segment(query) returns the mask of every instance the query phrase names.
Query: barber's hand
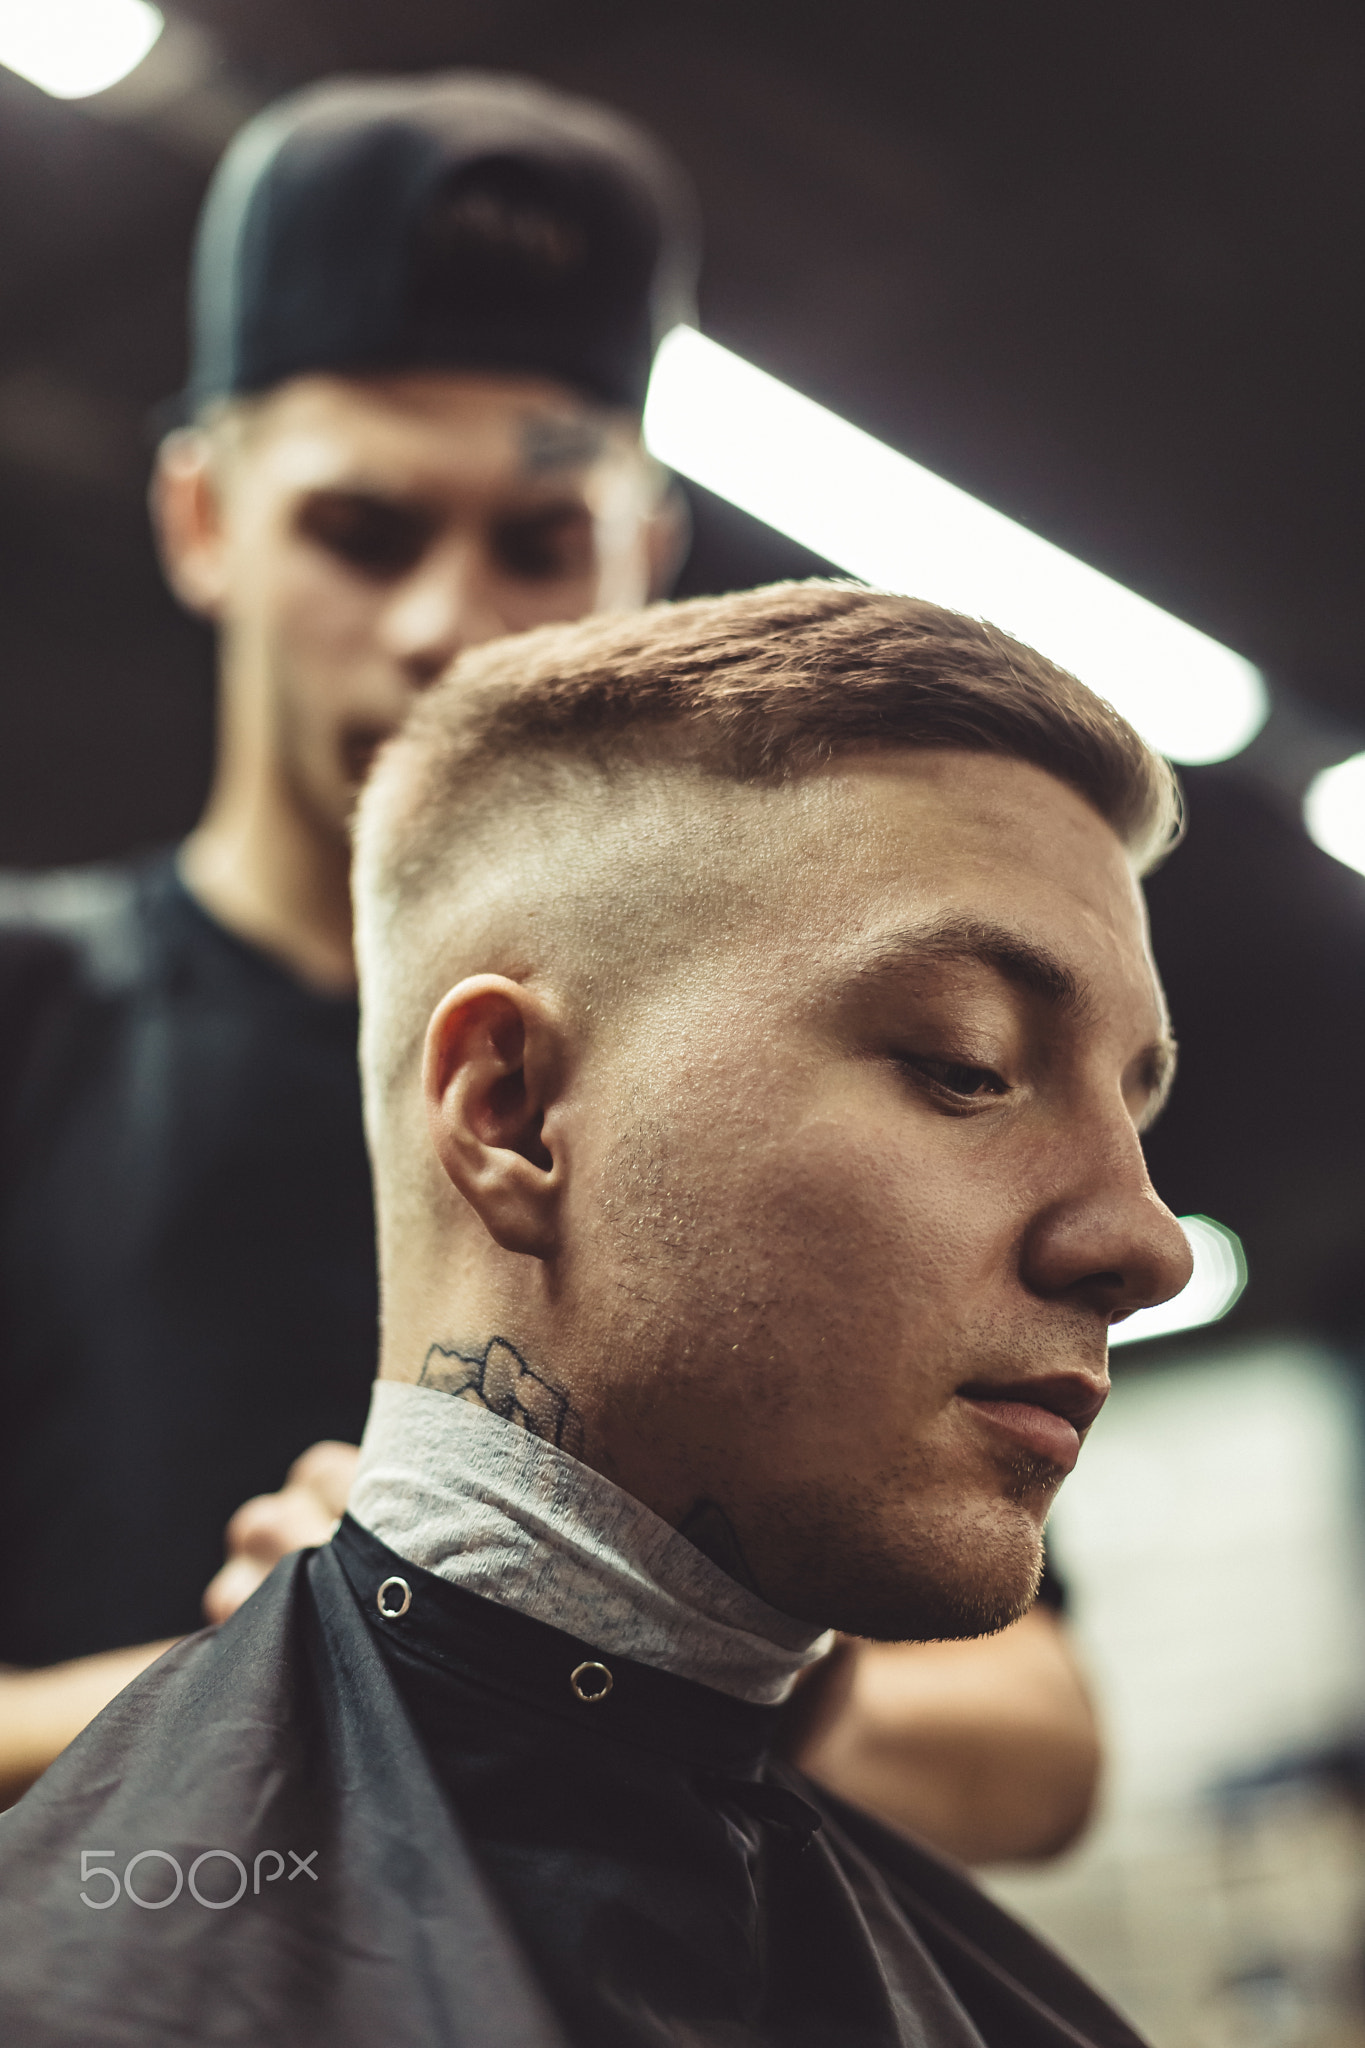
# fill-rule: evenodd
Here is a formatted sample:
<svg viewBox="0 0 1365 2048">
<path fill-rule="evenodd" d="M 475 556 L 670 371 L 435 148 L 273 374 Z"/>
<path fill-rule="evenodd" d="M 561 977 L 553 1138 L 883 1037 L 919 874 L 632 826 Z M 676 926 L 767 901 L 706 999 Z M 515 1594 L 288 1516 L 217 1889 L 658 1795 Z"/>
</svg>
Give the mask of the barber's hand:
<svg viewBox="0 0 1365 2048">
<path fill-rule="evenodd" d="M 325 1440 L 310 1447 L 291 1466 L 282 1491 L 250 1499 L 234 1514 L 225 1531 L 226 1562 L 204 1593 L 203 1610 L 208 1621 L 217 1625 L 228 1619 L 261 1584 L 281 1558 L 297 1550 L 328 1542 L 346 1505 L 359 1454 L 356 1446 Z"/>
</svg>

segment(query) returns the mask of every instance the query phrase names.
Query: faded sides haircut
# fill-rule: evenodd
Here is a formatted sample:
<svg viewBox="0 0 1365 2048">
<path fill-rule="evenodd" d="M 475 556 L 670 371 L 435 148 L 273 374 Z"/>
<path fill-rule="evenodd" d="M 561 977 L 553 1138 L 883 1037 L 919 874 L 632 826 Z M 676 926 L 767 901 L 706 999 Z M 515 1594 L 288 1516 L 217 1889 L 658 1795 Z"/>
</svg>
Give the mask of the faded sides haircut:
<svg viewBox="0 0 1365 2048">
<path fill-rule="evenodd" d="M 427 985 L 421 954 L 462 955 L 454 930 L 492 937 L 488 868 L 543 848 L 536 870 L 543 897 L 529 909 L 543 934 L 579 881 L 582 898 L 613 893 L 617 876 L 604 843 L 630 804 L 631 787 L 672 773 L 684 790 L 789 785 L 843 755 L 900 748 L 969 749 L 1034 764 L 1074 790 L 1114 829 L 1138 874 L 1148 872 L 1180 836 L 1180 797 L 1172 770 L 1111 707 L 1063 669 L 993 627 L 922 601 L 839 582 L 811 580 L 537 630 L 472 652 L 417 704 L 400 737 L 388 747 L 362 805 L 357 837 L 357 906 L 370 1090 L 382 1092 L 409 1058 L 447 979 Z M 619 833 L 619 861 L 658 824 L 638 819 Z"/>
</svg>

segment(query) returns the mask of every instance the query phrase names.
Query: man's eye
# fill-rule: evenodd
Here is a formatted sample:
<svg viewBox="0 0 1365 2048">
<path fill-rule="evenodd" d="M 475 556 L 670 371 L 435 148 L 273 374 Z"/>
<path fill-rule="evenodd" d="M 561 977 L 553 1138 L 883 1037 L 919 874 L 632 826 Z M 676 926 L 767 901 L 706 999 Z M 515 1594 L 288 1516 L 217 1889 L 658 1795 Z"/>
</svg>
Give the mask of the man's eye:
<svg viewBox="0 0 1365 2048">
<path fill-rule="evenodd" d="M 965 1099 L 978 1099 L 1009 1093 L 1009 1084 L 993 1070 L 965 1063 L 919 1058 L 907 1062 L 936 1088 L 947 1094 Z"/>
<path fill-rule="evenodd" d="M 416 566 L 431 539 L 430 517 L 415 509 L 359 494 L 325 492 L 309 497 L 299 512 L 297 523 L 300 533 L 361 573 L 380 581 L 394 579 Z"/>
<path fill-rule="evenodd" d="M 591 518 L 584 509 L 559 507 L 549 511 L 503 521 L 493 534 L 493 550 L 504 571 L 522 580 L 537 581 L 587 574 L 593 564 L 593 532 Z"/>
</svg>

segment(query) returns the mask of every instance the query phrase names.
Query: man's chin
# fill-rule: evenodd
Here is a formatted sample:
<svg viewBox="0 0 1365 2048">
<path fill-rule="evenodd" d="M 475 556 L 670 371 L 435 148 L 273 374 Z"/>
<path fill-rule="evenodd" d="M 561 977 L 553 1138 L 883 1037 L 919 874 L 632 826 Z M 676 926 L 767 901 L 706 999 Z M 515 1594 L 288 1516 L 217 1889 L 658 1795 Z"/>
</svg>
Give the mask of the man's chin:
<svg viewBox="0 0 1365 2048">
<path fill-rule="evenodd" d="M 1034 1571 L 1009 1586 L 936 1583 L 886 1589 L 882 1598 L 857 1600 L 848 1611 L 853 1618 L 836 1623 L 841 1632 L 872 1641 L 901 1642 L 958 1641 L 997 1634 L 1020 1619 L 1035 1602 L 1039 1573 Z"/>
<path fill-rule="evenodd" d="M 1035 1601 L 1042 1567 L 1041 1515 L 1035 1502 L 997 1502 L 983 1513 L 927 1516 L 908 1529 L 902 1519 L 892 1530 L 830 1528 L 818 1547 L 801 1546 L 805 1556 L 787 1561 L 793 1586 L 803 1581 L 799 1598 L 774 1601 L 804 1619 L 861 1638 L 880 1641 L 962 1640 L 997 1633 L 1022 1617 Z"/>
</svg>

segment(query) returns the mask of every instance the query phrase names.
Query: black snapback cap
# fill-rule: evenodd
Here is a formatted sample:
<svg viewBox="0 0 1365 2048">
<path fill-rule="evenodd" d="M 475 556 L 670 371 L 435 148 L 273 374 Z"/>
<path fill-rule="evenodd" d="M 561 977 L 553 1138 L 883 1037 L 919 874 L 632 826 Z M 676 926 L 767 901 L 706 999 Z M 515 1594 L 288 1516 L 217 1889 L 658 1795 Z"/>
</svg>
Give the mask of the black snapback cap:
<svg viewBox="0 0 1365 2048">
<path fill-rule="evenodd" d="M 202 212 L 194 259 L 190 409 L 233 395 L 259 393 L 297 374 L 451 368 L 545 374 L 610 405 L 641 408 L 656 345 L 674 324 L 694 318 L 698 246 L 695 205 L 684 174 L 640 128 L 610 110 L 520 78 L 454 71 L 417 78 L 342 78 L 318 83 L 269 106 L 234 138 L 215 174 Z"/>
</svg>

